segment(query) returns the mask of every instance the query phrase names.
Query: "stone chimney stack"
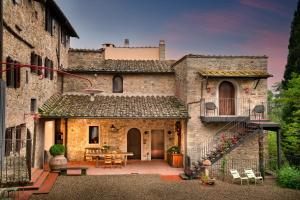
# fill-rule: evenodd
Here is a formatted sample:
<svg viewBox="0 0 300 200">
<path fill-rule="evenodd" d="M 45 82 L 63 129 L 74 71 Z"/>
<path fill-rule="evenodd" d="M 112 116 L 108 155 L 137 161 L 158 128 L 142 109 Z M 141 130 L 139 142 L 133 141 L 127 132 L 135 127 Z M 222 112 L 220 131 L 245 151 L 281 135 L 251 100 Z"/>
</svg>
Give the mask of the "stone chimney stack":
<svg viewBox="0 0 300 200">
<path fill-rule="evenodd" d="M 129 45 L 129 39 L 124 39 L 124 47 L 127 47 L 128 49 Z"/>
<path fill-rule="evenodd" d="M 164 40 L 160 40 L 159 43 L 159 60 L 165 60 L 165 41 Z"/>
</svg>

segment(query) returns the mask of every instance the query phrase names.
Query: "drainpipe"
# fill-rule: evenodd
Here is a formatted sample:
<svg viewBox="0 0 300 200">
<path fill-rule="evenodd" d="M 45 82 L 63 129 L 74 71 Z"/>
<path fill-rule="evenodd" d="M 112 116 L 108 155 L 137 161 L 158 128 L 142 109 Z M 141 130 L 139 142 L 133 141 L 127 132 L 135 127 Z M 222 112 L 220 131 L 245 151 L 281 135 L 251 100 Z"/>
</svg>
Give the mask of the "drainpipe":
<svg viewBox="0 0 300 200">
<path fill-rule="evenodd" d="M 5 106 L 5 100 L 6 96 L 5 95 L 6 85 L 4 81 L 2 79 L 2 72 L 0 75 L 0 142 L 1 140 L 0 147 L 1 154 L 0 157 L 0 161 L 1 167 L 3 162 L 2 158 L 4 157 L 4 144 L 5 144 L 3 139 L 5 139 Z M 3 58 L 3 0 L 0 0 L 0 55 L 1 61 Z M 0 64 L 0 70 L 2 70 L 2 64 Z"/>
</svg>

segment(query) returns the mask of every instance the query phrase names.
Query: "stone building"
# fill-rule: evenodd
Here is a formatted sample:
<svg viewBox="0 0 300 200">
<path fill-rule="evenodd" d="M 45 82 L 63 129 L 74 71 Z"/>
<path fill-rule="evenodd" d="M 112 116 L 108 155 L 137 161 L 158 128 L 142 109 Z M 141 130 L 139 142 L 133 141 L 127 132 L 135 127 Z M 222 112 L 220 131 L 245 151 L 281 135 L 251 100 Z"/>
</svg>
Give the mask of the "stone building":
<svg viewBox="0 0 300 200">
<path fill-rule="evenodd" d="M 7 81 L 6 100 L 6 127 L 9 134 L 6 138 L 26 138 L 26 134 L 19 136 L 13 128 L 26 124 L 33 142 L 34 166 L 41 166 L 47 159 L 47 153 L 51 145 L 59 142 L 67 147 L 67 159 L 72 160 L 83 160 L 85 147 L 100 147 L 108 145 L 112 149 L 135 153 L 133 158 L 143 160 L 166 159 L 167 148 L 178 144 L 183 155 L 194 161 L 209 158 L 216 163 L 220 157 L 220 147 L 232 158 L 258 158 L 258 140 L 256 130 L 257 123 L 266 120 L 267 106 L 267 78 L 271 76 L 267 71 L 267 56 L 227 56 L 187 55 L 178 60 L 167 60 L 165 56 L 166 46 L 164 40 L 159 41 L 158 47 L 131 47 L 127 38 L 122 48 L 108 42 L 98 49 L 69 49 L 69 37 L 79 37 L 69 22 L 53 0 L 37 1 L 12 1 L 4 3 L 4 38 L 3 59 L 9 58 L 10 63 L 16 61 L 22 64 L 32 64 L 64 71 L 62 74 L 40 68 L 23 68 L 2 74 L 2 78 Z M 40 113 L 40 119 L 34 121 L 31 114 Z"/>
<path fill-rule="evenodd" d="M 12 147 L 14 143 L 20 143 L 23 148 L 23 141 L 27 138 L 32 139 L 33 150 L 32 155 L 37 156 L 31 160 L 33 164 L 41 166 L 41 156 L 43 153 L 43 144 L 41 140 L 42 133 L 38 131 L 38 127 L 43 126 L 43 122 L 34 121 L 34 114 L 38 112 L 38 108 L 48 99 L 54 94 L 62 90 L 62 82 L 61 75 L 45 69 L 34 67 L 20 67 L 12 63 L 29 64 L 39 66 L 45 66 L 56 70 L 68 65 L 68 52 L 70 44 L 70 37 L 79 37 L 68 20 L 53 0 L 42 1 L 16 0 L 3 0 L 3 54 L 2 61 L 10 64 L 2 64 L 1 70 L 8 70 L 0 74 L 2 78 L 6 83 L 6 131 L 5 136 L 6 140 L 12 139 L 12 144 L 6 143 L 6 150 L 5 154 L 12 154 L 8 147 Z"/>
</svg>

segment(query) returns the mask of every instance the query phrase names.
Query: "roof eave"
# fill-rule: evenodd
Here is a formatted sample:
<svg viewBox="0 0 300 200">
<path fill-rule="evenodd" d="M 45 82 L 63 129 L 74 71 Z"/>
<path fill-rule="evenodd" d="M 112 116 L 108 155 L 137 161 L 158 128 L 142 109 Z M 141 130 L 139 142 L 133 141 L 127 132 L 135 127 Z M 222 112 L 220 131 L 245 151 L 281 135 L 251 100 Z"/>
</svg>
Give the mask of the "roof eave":
<svg viewBox="0 0 300 200">
<path fill-rule="evenodd" d="M 49 6 L 53 10 L 56 15 L 57 15 L 58 19 L 62 25 L 67 26 L 65 27 L 69 30 L 69 34 L 72 38 L 73 37 L 79 38 L 79 36 L 67 18 L 63 12 L 60 8 L 56 3 L 54 0 L 47 0 L 46 2 L 46 6 Z"/>
</svg>

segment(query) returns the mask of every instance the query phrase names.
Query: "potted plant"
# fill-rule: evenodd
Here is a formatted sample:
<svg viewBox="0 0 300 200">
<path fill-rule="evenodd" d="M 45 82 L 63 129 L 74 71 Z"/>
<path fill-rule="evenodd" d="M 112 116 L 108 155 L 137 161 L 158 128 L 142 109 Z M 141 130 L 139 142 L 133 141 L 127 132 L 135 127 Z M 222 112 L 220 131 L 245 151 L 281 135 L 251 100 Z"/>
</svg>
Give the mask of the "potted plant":
<svg viewBox="0 0 300 200">
<path fill-rule="evenodd" d="M 184 155 L 180 154 L 180 150 L 178 146 L 174 146 L 170 147 L 167 151 L 167 160 L 170 166 L 174 167 L 179 168 L 183 167 L 183 156 Z"/>
<path fill-rule="evenodd" d="M 52 171 L 57 171 L 67 166 L 67 160 L 64 155 L 65 151 L 65 147 L 61 144 L 54 144 L 50 149 L 49 151 L 52 156 L 54 156 L 50 159 L 49 164 L 49 166 Z"/>
</svg>

